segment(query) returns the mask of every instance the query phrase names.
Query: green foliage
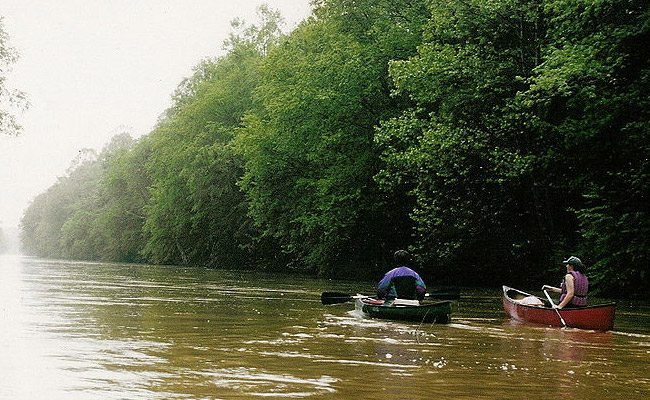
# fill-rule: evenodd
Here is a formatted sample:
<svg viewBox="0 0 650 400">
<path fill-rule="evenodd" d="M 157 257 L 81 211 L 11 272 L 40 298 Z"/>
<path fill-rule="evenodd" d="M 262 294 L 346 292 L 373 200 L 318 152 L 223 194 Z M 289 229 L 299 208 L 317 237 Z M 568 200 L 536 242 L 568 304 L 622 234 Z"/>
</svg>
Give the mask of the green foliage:
<svg viewBox="0 0 650 400">
<path fill-rule="evenodd" d="M 260 8 L 261 25 L 245 27 L 238 22 L 234 25 L 242 31 L 239 35 L 232 34 L 227 43 L 228 55 L 214 61 L 202 63 L 190 80 L 186 81 L 175 97 L 177 102 L 168 116 L 151 134 L 152 153 L 147 165 L 152 178 L 151 193 L 144 228 L 148 238 L 144 253 L 152 262 L 184 264 L 195 263 L 226 267 L 245 264 L 250 248 L 250 237 L 246 206 L 243 195 L 236 184 L 242 174 L 240 158 L 233 153 L 230 142 L 243 116 L 254 108 L 253 92 L 257 85 L 260 59 L 278 38 L 281 19 L 277 13 Z"/>
<path fill-rule="evenodd" d="M 357 278 L 379 276 L 391 265 L 390 255 L 398 248 L 411 247 L 420 262 L 419 269 L 429 284 L 525 285 L 530 288 L 557 278 L 557 260 L 576 253 L 586 262 L 593 287 L 604 294 L 622 296 L 646 294 L 650 276 L 649 186 L 650 78 L 650 14 L 648 2 L 640 0 L 353 0 L 316 0 L 313 15 L 288 35 L 280 34 L 281 17 L 263 6 L 257 26 L 235 21 L 222 58 L 203 60 L 173 95 L 174 103 L 151 133 L 135 143 L 125 136 L 116 137 L 100 154 L 82 153 L 67 175 L 33 201 L 22 221 L 25 248 L 41 256 L 270 269 Z"/>
<path fill-rule="evenodd" d="M 625 1 L 573 2 L 568 1 L 526 2 L 504 1 L 449 1 L 432 5 L 432 17 L 417 57 L 391 62 L 391 75 L 396 83 L 396 92 L 410 96 L 418 107 L 404 112 L 402 117 L 383 123 L 378 136 L 388 168 L 377 176 L 380 183 L 387 186 L 395 176 L 406 183 L 417 204 L 412 215 L 417 224 L 416 249 L 422 260 L 444 275 L 448 265 L 464 265 L 468 279 L 484 280 L 489 275 L 497 282 L 514 273 L 519 265 L 532 265 L 527 278 L 539 278 L 554 259 L 581 250 L 584 258 L 597 260 L 593 273 L 595 286 L 610 292 L 619 282 L 614 272 L 622 261 L 629 266 L 622 281 L 648 276 L 647 252 L 642 251 L 647 232 L 642 226 L 649 219 L 644 205 L 648 194 L 635 185 L 643 182 L 648 149 L 642 138 L 647 135 L 648 98 L 644 91 L 648 75 L 648 9 L 643 2 Z M 623 220 L 630 224 L 628 234 L 640 238 L 626 247 L 620 243 Z M 629 193 L 639 193 L 631 203 Z M 519 273 L 511 279 L 523 280 Z"/>
<path fill-rule="evenodd" d="M 95 260 L 104 259 L 121 259 L 113 254 L 107 255 L 105 251 L 109 233 L 100 222 L 102 215 L 105 211 L 107 201 L 103 192 L 103 182 L 107 165 L 116 157 L 131 146 L 133 141 L 128 134 L 118 134 L 112 140 L 99 154 L 92 150 L 81 151 L 70 167 L 68 175 L 61 178 L 44 193 L 36 197 L 26 211 L 21 221 L 21 239 L 24 252 L 46 257 Z"/>
<path fill-rule="evenodd" d="M 536 190 L 530 186 L 535 141 L 525 140 L 522 118 L 511 114 L 512 100 L 524 87 L 522 81 L 531 74 L 538 60 L 543 34 L 539 23 L 540 15 L 535 3 L 502 1 L 483 2 L 450 1 L 432 5 L 432 14 L 417 55 L 407 60 L 391 62 L 390 73 L 396 85 L 396 93 L 408 95 L 418 107 L 405 110 L 401 117 L 383 122 L 376 140 L 382 146 L 387 168 L 377 176 L 381 185 L 390 187 L 392 178 L 398 177 L 416 202 L 412 217 L 416 224 L 416 241 L 414 248 L 423 264 L 441 279 L 449 275 L 449 266 L 464 265 L 464 271 L 454 271 L 466 279 L 486 282 L 485 276 L 502 277 L 510 272 L 513 264 L 524 260 L 542 262 L 549 247 L 543 219 L 535 202 Z"/>
<path fill-rule="evenodd" d="M 7 75 L 11 70 L 12 65 L 18 60 L 18 54 L 15 49 L 10 43 L 8 34 L 5 32 L 3 24 L 2 17 L 0 17 L 0 133 L 7 135 L 16 135 L 20 133 L 22 129 L 16 118 L 15 113 L 23 110 L 28 107 L 28 102 L 25 93 L 18 90 L 11 89 L 6 83 Z"/>
<path fill-rule="evenodd" d="M 579 247 L 591 260 L 594 283 L 601 292 L 625 296 L 631 293 L 641 293 L 650 282 L 650 254 L 648 248 L 648 171 L 650 119 L 650 99 L 647 93 L 650 81 L 650 6 L 646 1 L 626 0 L 577 1 L 548 1 L 546 9 L 556 29 L 552 33 L 553 42 L 548 46 L 546 60 L 531 79 L 531 88 L 523 97 L 531 107 L 541 110 L 533 126 L 540 131 L 550 131 L 559 138 L 549 145 L 549 153 L 564 154 L 563 179 L 575 189 L 569 204 L 579 218 L 582 239 Z"/>
<path fill-rule="evenodd" d="M 147 260 L 140 254 L 146 242 L 143 227 L 145 220 L 145 208 L 150 198 L 149 188 L 151 184 L 147 166 L 152 151 L 149 138 L 145 137 L 138 142 L 119 150 L 106 162 L 106 170 L 103 177 L 101 197 L 104 203 L 95 223 L 101 227 L 103 242 L 98 243 L 98 248 L 101 253 L 101 259 L 123 262 L 141 262 Z"/>
<path fill-rule="evenodd" d="M 396 245 L 408 242 L 408 217 L 400 199 L 381 193 L 373 179 L 378 170 L 377 150 L 373 142 L 374 128 L 382 118 L 395 114 L 403 102 L 400 98 L 390 98 L 387 60 L 414 53 L 417 34 L 412 33 L 392 11 L 400 11 L 421 20 L 420 9 L 400 9 L 387 1 L 363 2 L 332 1 L 322 3 L 315 13 L 319 18 L 298 28 L 265 58 L 260 87 L 256 90 L 263 112 L 251 114 L 236 139 L 237 149 L 246 161 L 246 171 L 241 184 L 250 202 L 250 215 L 266 237 L 276 238 L 293 261 L 292 267 L 325 275 L 354 276 L 376 272 L 373 267 L 386 268 L 385 258 Z M 421 30 L 414 21 L 408 24 L 416 32 Z M 382 29 L 391 26 L 390 33 Z"/>
</svg>

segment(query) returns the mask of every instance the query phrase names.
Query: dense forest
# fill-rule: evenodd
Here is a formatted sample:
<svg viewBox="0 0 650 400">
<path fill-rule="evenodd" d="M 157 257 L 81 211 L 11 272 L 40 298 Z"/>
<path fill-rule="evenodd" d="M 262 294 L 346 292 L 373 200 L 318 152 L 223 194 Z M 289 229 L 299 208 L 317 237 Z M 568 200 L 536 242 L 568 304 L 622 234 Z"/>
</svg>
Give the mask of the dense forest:
<svg viewBox="0 0 650 400">
<path fill-rule="evenodd" d="M 150 133 L 136 140 L 119 133 L 101 152 L 82 151 L 65 176 L 34 200 L 22 219 L 23 250 L 44 257 L 235 268 L 306 273 L 326 277 L 376 279 L 391 266 L 393 250 L 407 247 L 415 256 L 417 268 L 431 285 L 523 285 L 529 288 L 558 281 L 562 274 L 560 260 L 572 254 L 583 258 L 594 289 L 608 296 L 647 295 L 650 276 L 650 5 L 643 0 L 314 0 L 312 15 L 289 33 L 282 33 L 282 16 L 262 5 L 254 25 L 234 20 L 232 33 L 224 45 L 225 55 L 204 60 L 173 94 L 173 103 Z"/>
</svg>

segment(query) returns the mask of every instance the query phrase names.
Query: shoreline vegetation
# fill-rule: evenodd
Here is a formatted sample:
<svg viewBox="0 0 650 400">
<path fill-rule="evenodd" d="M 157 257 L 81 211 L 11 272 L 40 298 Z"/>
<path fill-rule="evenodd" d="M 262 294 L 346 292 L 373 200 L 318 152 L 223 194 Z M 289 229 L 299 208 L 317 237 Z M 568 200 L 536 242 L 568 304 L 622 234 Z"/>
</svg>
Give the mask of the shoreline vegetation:
<svg viewBox="0 0 650 400">
<path fill-rule="evenodd" d="M 650 95 L 650 6 L 644 0 L 534 1 L 315 0 L 311 15 L 290 33 L 282 33 L 282 15 L 262 5 L 258 10 L 258 21 L 250 26 L 236 20 L 222 56 L 201 61 L 173 94 L 173 102 L 150 133 L 136 140 L 121 132 L 100 151 L 82 150 L 66 175 L 32 201 L 21 221 L 22 250 L 28 254 L 55 258 L 201 266 L 304 273 L 324 277 L 377 280 L 392 264 L 392 252 L 405 247 L 415 255 L 418 271 L 429 285 L 509 285 L 528 288 L 562 279 L 560 260 L 574 253 L 586 262 L 594 293 L 614 297 L 646 296 L 650 278 Z"/>
</svg>

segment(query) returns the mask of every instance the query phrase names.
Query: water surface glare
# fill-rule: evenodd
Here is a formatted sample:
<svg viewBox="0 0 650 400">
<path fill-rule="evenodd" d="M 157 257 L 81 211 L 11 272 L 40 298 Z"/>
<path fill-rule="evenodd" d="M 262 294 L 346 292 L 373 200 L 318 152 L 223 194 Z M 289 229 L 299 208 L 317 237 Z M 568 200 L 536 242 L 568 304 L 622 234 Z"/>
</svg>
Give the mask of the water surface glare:
<svg viewBox="0 0 650 400">
<path fill-rule="evenodd" d="M 493 399 L 499 397 L 518 399 L 578 398 L 587 399 L 650 399 L 650 307 L 647 302 L 619 302 L 614 332 L 599 332 L 528 325 L 507 320 L 502 309 L 499 289 L 463 291 L 463 298 L 455 304 L 451 324 L 442 325 L 391 322 L 363 319 L 354 313 L 352 303 L 323 307 L 319 298 L 321 291 L 373 292 L 370 283 L 339 282 L 283 275 L 176 267 L 58 261 L 15 256 L 0 256 L 0 399 L 24 400 L 29 399 L 247 399 L 272 398 L 330 399 Z"/>
</svg>

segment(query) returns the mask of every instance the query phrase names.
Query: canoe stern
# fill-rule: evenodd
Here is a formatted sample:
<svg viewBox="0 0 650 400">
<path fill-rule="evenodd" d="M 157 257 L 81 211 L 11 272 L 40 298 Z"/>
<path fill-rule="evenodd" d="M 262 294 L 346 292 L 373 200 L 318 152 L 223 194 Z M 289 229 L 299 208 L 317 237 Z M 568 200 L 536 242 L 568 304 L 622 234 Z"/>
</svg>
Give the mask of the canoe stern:
<svg viewBox="0 0 650 400">
<path fill-rule="evenodd" d="M 451 301 L 444 301 L 413 306 L 387 306 L 379 303 L 373 299 L 356 299 L 355 307 L 358 312 L 365 317 L 383 319 L 418 322 L 446 324 L 450 322 L 452 310 Z"/>
</svg>

